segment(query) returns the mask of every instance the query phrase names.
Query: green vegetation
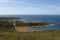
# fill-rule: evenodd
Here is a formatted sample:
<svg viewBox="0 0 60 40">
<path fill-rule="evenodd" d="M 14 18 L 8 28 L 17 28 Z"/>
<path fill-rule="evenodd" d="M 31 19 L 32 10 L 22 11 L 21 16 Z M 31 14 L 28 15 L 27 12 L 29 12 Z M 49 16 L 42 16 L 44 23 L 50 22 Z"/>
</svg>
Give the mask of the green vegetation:
<svg viewBox="0 0 60 40">
<path fill-rule="evenodd" d="M 0 27 L 13 27 L 13 24 L 12 23 L 14 22 L 8 21 L 0 21 Z"/>
<path fill-rule="evenodd" d="M 6 21 L 0 21 L 0 40 L 60 40 L 60 31 L 59 30 L 55 31 L 57 30 L 52 31 L 54 30 L 50 31 L 46 31 L 34 32 L 22 32 L 20 33 L 16 32 L 12 24 L 12 22 Z"/>
<path fill-rule="evenodd" d="M 40 32 L 28 32 L 24 33 L 26 32 L 21 33 L 15 32 L 1 32 L 0 35 L 0 40 L 60 40 L 60 31 L 42 31 Z"/>
</svg>

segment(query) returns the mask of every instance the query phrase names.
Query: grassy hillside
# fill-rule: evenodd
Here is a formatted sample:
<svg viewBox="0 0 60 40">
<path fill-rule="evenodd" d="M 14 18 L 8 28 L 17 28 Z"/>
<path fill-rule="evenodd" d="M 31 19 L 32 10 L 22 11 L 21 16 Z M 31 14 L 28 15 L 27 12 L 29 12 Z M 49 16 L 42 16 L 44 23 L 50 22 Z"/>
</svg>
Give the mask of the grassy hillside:
<svg viewBox="0 0 60 40">
<path fill-rule="evenodd" d="M 0 32 L 0 40 L 60 40 L 60 31 L 46 31 L 34 32 L 27 32 L 19 33 L 11 30 L 11 31 Z"/>
</svg>

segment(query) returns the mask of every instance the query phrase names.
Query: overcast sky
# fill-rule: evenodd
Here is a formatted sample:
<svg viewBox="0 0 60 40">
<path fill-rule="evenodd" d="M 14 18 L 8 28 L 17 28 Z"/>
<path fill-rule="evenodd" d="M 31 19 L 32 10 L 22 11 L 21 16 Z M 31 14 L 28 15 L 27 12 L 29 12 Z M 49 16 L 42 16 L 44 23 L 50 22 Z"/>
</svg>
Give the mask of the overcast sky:
<svg viewBox="0 0 60 40">
<path fill-rule="evenodd" d="M 0 0 L 0 15 L 30 15 L 28 14 L 33 15 L 60 15 L 60 0 Z"/>
</svg>

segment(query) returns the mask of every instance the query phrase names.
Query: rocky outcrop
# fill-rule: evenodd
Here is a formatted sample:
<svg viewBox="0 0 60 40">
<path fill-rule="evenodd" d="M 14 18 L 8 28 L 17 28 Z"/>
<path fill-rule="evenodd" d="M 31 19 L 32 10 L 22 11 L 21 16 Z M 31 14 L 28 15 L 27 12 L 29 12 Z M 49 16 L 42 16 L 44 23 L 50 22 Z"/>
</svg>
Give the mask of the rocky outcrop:
<svg viewBox="0 0 60 40">
<path fill-rule="evenodd" d="M 18 26 L 42 26 L 49 25 L 49 23 L 45 22 L 39 22 L 33 23 L 34 22 L 30 23 L 19 23 L 15 25 Z"/>
</svg>

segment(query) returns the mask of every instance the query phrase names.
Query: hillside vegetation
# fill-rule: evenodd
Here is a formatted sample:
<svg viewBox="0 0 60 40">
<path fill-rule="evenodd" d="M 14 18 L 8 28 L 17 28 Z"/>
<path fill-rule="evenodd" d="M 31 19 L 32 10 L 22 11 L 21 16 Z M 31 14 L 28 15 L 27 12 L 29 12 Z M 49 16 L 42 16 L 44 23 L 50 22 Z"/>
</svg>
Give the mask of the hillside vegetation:
<svg viewBox="0 0 60 40">
<path fill-rule="evenodd" d="M 60 40 L 60 30 L 56 30 L 46 31 L 32 32 L 22 32 L 20 33 L 15 31 L 15 29 L 12 24 L 12 22 L 6 21 L 0 21 L 0 40 Z"/>
<path fill-rule="evenodd" d="M 0 40 L 60 40 L 60 31 L 46 31 L 34 32 L 23 32 L 19 33 L 17 32 L 13 32 L 9 31 L 11 32 L 0 32 Z"/>
</svg>

